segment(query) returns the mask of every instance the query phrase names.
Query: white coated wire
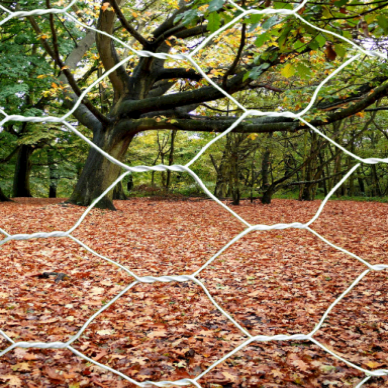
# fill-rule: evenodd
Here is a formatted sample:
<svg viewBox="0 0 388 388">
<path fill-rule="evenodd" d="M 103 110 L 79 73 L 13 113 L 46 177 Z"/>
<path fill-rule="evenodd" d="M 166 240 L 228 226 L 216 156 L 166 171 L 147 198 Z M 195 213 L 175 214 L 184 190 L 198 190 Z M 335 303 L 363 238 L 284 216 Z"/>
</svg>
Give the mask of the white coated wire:
<svg viewBox="0 0 388 388">
<path fill-rule="evenodd" d="M 86 25 L 67 13 L 78 0 L 73 0 L 67 7 L 52 9 L 39 9 L 13 12 L 0 5 L 0 9 L 10 14 L 0 22 L 0 26 L 13 18 L 23 18 L 28 16 L 54 14 L 63 14 L 75 23 L 85 28 L 110 37 L 131 51 L 132 55 L 124 59 L 85 89 L 72 108 L 62 117 L 47 116 L 43 117 L 8 115 L 4 110 L 0 109 L 4 118 L 0 123 L 0 127 L 9 121 L 37 122 L 48 123 L 52 122 L 61 123 L 99 152 L 111 162 L 123 168 L 125 172 L 102 193 L 85 211 L 75 224 L 67 231 L 41 232 L 30 234 L 19 234 L 11 235 L 0 227 L 0 233 L 6 237 L 0 241 L 0 245 L 12 240 L 26 240 L 37 238 L 68 237 L 94 255 L 120 268 L 135 279 L 116 296 L 89 318 L 77 333 L 68 342 L 16 342 L 0 329 L 0 333 L 11 345 L 1 352 L 0 357 L 15 348 L 66 349 L 91 363 L 111 372 L 140 387 L 152 385 L 159 387 L 167 387 L 172 385 L 183 386 L 192 385 L 201 388 L 198 380 L 231 356 L 253 342 L 283 341 L 296 340 L 311 341 L 328 353 L 352 367 L 365 373 L 365 377 L 355 388 L 360 387 L 372 377 L 388 375 L 388 370 L 369 371 L 339 356 L 312 337 L 322 326 L 329 313 L 370 271 L 380 271 L 388 268 L 385 264 L 372 265 L 360 257 L 334 244 L 309 227 L 319 216 L 330 197 L 361 164 L 354 166 L 329 193 L 323 201 L 314 217 L 306 223 L 295 222 L 288 224 L 260 225 L 251 225 L 212 194 L 197 175 L 189 168 L 209 147 L 232 130 L 245 119 L 250 116 L 285 117 L 299 120 L 347 154 L 360 162 L 371 164 L 388 163 L 388 159 L 370 158 L 364 159 L 352 153 L 321 132 L 302 117 L 311 109 L 322 87 L 348 65 L 360 58 L 360 54 L 356 54 L 342 64 L 317 87 L 307 107 L 297 114 L 290 112 L 263 112 L 256 110 L 248 110 L 210 78 L 206 74 L 193 58 L 200 51 L 216 36 L 249 15 L 256 14 L 294 16 L 312 28 L 338 38 L 352 45 L 354 49 L 368 56 L 387 60 L 387 55 L 361 47 L 348 39 L 335 33 L 319 28 L 305 20 L 297 13 L 309 0 L 305 0 L 293 10 L 283 9 L 246 10 L 231 0 L 228 2 L 241 12 L 238 16 L 202 41 L 189 55 L 181 54 L 174 55 L 137 50 L 117 38 L 95 28 Z M 184 166 L 180 165 L 137 166 L 131 167 L 117 160 L 102 150 L 65 120 L 75 112 L 89 91 L 120 66 L 135 56 L 153 57 L 188 61 L 213 87 L 217 89 L 244 112 L 228 129 L 216 137 L 198 152 L 195 157 Z M 231 240 L 201 267 L 191 275 L 149 276 L 139 277 L 128 268 L 96 252 L 71 234 L 80 224 L 97 203 L 127 175 L 132 172 L 163 171 L 187 172 L 200 186 L 208 196 L 238 219 L 247 228 Z M 228 248 L 244 236 L 254 231 L 280 230 L 289 228 L 306 229 L 332 247 L 358 260 L 368 268 L 356 278 L 353 282 L 328 308 L 315 328 L 308 334 L 265 336 L 253 336 L 218 305 L 206 287 L 197 277 L 207 267 Z M 160 282 L 184 282 L 190 281 L 200 286 L 216 308 L 248 338 L 240 345 L 210 366 L 194 379 L 183 379 L 176 381 L 163 381 L 157 382 L 149 381 L 139 382 L 112 368 L 88 357 L 71 346 L 82 334 L 94 319 L 137 284 Z"/>
</svg>

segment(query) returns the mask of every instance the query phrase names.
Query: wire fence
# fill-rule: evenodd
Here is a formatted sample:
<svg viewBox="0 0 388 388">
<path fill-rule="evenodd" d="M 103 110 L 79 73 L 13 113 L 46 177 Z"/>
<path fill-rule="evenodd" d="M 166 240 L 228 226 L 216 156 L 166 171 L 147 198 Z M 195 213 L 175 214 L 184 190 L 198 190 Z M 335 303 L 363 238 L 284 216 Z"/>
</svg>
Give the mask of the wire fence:
<svg viewBox="0 0 388 388">
<path fill-rule="evenodd" d="M 0 227 L 0 232 L 6 236 L 0 243 L 0 245 L 12 240 L 25 240 L 40 238 L 68 237 L 93 254 L 123 270 L 135 279 L 116 296 L 89 318 L 76 335 L 66 342 L 15 342 L 1 329 L 0 334 L 11 344 L 0 353 L 0 357 L 15 348 L 66 349 L 91 363 L 111 372 L 140 387 L 151 385 L 160 387 L 193 385 L 200 388 L 198 381 L 211 370 L 237 352 L 253 342 L 304 340 L 312 342 L 337 359 L 364 373 L 365 377 L 355 388 L 360 387 L 372 377 L 388 375 L 388 370 L 384 369 L 369 371 L 336 354 L 313 337 L 322 326 L 329 313 L 370 271 L 380 271 L 388 268 L 385 264 L 371 265 L 360 257 L 344 249 L 333 244 L 315 231 L 310 226 L 319 216 L 330 197 L 361 164 L 355 165 L 330 192 L 323 201 L 314 217 L 306 223 L 295 222 L 288 224 L 260 225 L 251 225 L 212 194 L 190 167 L 210 146 L 235 128 L 241 122 L 248 117 L 266 116 L 271 117 L 285 117 L 300 121 L 347 154 L 360 162 L 369 164 L 388 163 L 388 159 L 374 158 L 363 159 L 347 150 L 302 118 L 312 107 L 316 100 L 320 89 L 343 69 L 351 63 L 359 59 L 362 54 L 380 59 L 387 59 L 387 55 L 361 47 L 344 37 L 316 26 L 303 19 L 298 13 L 309 0 L 305 0 L 292 10 L 282 9 L 246 10 L 230 0 L 227 1 L 241 12 L 238 16 L 202 41 L 190 54 L 164 54 L 134 49 L 116 37 L 82 23 L 69 13 L 70 9 L 78 0 L 74 0 L 64 8 L 39 9 L 13 12 L 0 5 L 0 9 L 7 13 L 7 17 L 0 21 L 0 26 L 13 18 L 22 18 L 35 15 L 62 14 L 83 28 L 108 36 L 133 53 L 120 62 L 84 90 L 71 110 L 60 118 L 51 116 L 39 117 L 28 117 L 17 115 L 9 115 L 0 108 L 0 112 L 4 117 L 0 123 L 0 127 L 10 121 L 41 123 L 61 123 L 77 135 L 113 163 L 122 167 L 126 171 L 90 205 L 73 227 L 66 231 L 60 231 L 10 235 Z M 75 111 L 89 91 L 111 73 L 135 56 L 189 61 L 209 83 L 242 110 L 243 114 L 225 131 L 216 137 L 198 152 L 196 156 L 185 165 L 129 166 L 117 160 L 102 150 L 66 121 Z M 190 275 L 164 276 L 157 277 L 149 276 L 139 277 L 128 268 L 98 253 L 73 236 L 72 233 L 82 222 L 95 205 L 126 176 L 132 172 L 167 171 L 167 170 L 189 174 L 208 196 L 224 208 L 245 225 L 246 229 L 230 241 L 199 269 Z M 218 305 L 203 283 L 196 277 L 228 248 L 244 236 L 254 231 L 280 230 L 288 228 L 306 229 L 327 244 L 363 263 L 367 269 L 358 276 L 352 283 L 328 308 L 317 325 L 310 333 L 304 334 L 265 336 L 253 336 Z M 243 333 L 248 337 L 243 343 L 214 363 L 199 375 L 194 378 L 174 381 L 149 381 L 139 382 L 118 371 L 91 359 L 71 346 L 83 333 L 93 320 L 129 290 L 137 284 L 155 282 L 192 282 L 201 287 L 214 306 Z M 294 16 L 310 27 L 338 38 L 350 44 L 358 53 L 352 56 L 328 76 L 316 89 L 307 107 L 297 114 L 290 112 L 262 112 L 258 110 L 248 110 L 207 76 L 192 57 L 200 51 L 218 34 L 251 14 Z"/>
</svg>

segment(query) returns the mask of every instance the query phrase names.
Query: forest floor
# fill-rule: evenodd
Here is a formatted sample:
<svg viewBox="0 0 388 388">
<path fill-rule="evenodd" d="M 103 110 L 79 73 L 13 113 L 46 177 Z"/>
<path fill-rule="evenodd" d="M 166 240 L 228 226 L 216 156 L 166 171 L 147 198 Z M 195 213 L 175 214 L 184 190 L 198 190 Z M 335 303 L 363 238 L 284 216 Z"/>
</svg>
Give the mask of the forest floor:
<svg viewBox="0 0 388 388">
<path fill-rule="evenodd" d="M 252 335 L 307 334 L 314 328 L 328 307 L 366 268 L 364 264 L 326 244 L 309 231 L 296 229 L 251 232 L 229 248 L 198 275 L 218 304 Z M 191 282 L 136 284 L 90 324 L 73 347 L 94 360 L 111 367 L 138 381 L 171 381 L 195 377 L 248 338 L 215 308 L 201 287 Z M 0 247 L 0 328 L 15 341 L 33 341 L 52 342 L 69 340 L 93 314 L 134 280 L 125 271 L 90 253 L 69 238 L 50 238 L 8 242 Z M 246 228 L 243 224 L 213 201 L 164 201 L 143 198 L 116 202 L 117 212 L 93 210 L 72 234 L 96 252 L 120 263 L 140 276 L 154 276 L 192 274 L 230 240 Z M 250 343 L 198 380 L 202 387 L 355 387 L 366 375 L 333 357 L 316 345 L 307 341 L 271 341 Z M 367 370 L 388 369 L 388 273 L 384 270 L 369 273 L 332 311 L 314 338 L 345 359 Z M 135 387 L 131 383 L 75 355 L 67 349 L 14 348 L 0 358 L 0 385 L 6 387 L 99 387 L 112 388 Z M 373 264 L 388 264 L 388 204 L 344 201 L 329 202 L 312 228 L 333 243 L 352 252 Z M 60 203 L 60 199 L 18 199 L 14 202 L 0 204 L 0 227 L 9 234 L 64 231 L 73 226 L 85 209 Z M 233 209 L 252 224 L 307 222 L 316 213 L 321 201 L 274 200 L 271 205 L 245 202 Z M 69 277 L 59 282 L 37 277 L 44 272 L 66 273 Z M 388 378 L 370 378 L 365 387 L 388 387 Z M 0 351 L 11 344 L 4 339 L 0 343 Z"/>
</svg>

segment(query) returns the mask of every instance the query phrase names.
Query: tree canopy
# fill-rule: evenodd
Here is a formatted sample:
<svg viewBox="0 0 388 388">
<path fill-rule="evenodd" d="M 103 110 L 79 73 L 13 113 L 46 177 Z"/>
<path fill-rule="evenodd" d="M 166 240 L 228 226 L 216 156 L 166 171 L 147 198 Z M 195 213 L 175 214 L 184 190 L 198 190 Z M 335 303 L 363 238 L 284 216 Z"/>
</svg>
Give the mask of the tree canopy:
<svg viewBox="0 0 388 388">
<path fill-rule="evenodd" d="M 24 18 L 11 18 L 1 26 L 0 105 L 6 113 L 40 117 L 51 116 L 61 117 L 72 108 L 84 90 L 99 81 L 87 94 L 68 121 L 103 150 L 120 161 L 127 160 L 127 151 L 135 137 L 148 131 L 171 130 L 204 137 L 196 134 L 224 132 L 240 118 L 245 109 L 299 113 L 308 106 L 318 85 L 345 62 L 350 63 L 324 85 L 304 118 L 307 122 L 326 131 L 333 125 L 332 135 L 340 144 L 351 143 L 356 148 L 358 131 L 351 127 L 368 123 L 372 112 L 384 112 L 384 102 L 388 92 L 388 75 L 385 56 L 388 30 L 388 1 L 339 0 L 335 1 L 308 1 L 302 7 L 300 1 L 246 1 L 228 2 L 221 0 L 201 1 L 126 1 L 114 0 L 98 2 L 82 0 L 75 4 L 64 14 L 29 15 Z M 8 121 L 3 124 L 0 140 L 8 144 L 2 155 L 3 163 L 16 157 L 13 196 L 29 196 L 28 176 L 31 170 L 31 156 L 37 149 L 55 178 L 59 160 L 68 162 L 61 165 L 62 175 L 77 174 L 77 183 L 70 198 L 71 203 L 88 205 L 116 180 L 121 168 L 113 164 L 91 147 L 85 160 L 86 147 L 61 123 L 39 123 Z M 271 151 L 265 146 L 267 137 L 282 136 L 286 139 L 294 134 L 309 133 L 304 142 L 304 156 L 311 145 L 310 154 L 318 158 L 316 148 L 324 145 L 300 120 L 279 115 L 246 117 L 232 131 L 244 134 L 239 143 L 255 143 L 263 153 Z M 4 17 L 7 9 L 12 12 L 38 9 L 63 8 L 68 4 L 61 0 L 56 3 L 29 1 L 1 2 Z M 268 186 L 282 184 L 294 174 L 307 168 L 306 156 L 287 172 Z M 361 55 L 357 60 L 348 61 L 356 52 L 354 44 L 365 50 L 373 50 L 381 56 Z M 99 202 L 98 206 L 113 209 L 112 192 Z M 336 125 L 345 121 L 349 124 L 341 135 Z M 279 10 L 293 10 L 298 7 L 296 15 L 278 14 Z M 254 12 L 245 17 L 240 16 L 243 10 Z M 224 92 L 234 96 L 234 101 L 226 98 Z M 139 50 L 141 55 L 132 54 L 131 48 Z M 186 59 L 179 54 L 191 55 L 192 61 Z M 208 83 L 207 76 L 216 84 Z"/>
</svg>

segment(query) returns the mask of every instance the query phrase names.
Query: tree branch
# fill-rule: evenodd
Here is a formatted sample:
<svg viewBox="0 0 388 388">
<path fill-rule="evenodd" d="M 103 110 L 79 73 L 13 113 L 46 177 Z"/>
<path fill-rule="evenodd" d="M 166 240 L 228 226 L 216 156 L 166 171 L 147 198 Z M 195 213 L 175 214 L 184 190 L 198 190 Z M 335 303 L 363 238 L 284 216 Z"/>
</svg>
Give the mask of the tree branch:
<svg viewBox="0 0 388 388">
<path fill-rule="evenodd" d="M 12 159 L 12 158 L 19 150 L 21 146 L 22 145 L 18 145 L 8 156 L 2 159 L 0 159 L 0 164 L 6 163 L 7 162 Z"/>
<path fill-rule="evenodd" d="M 221 133 L 228 129 L 236 120 L 224 120 L 220 121 L 216 119 L 174 119 L 172 124 L 171 120 L 162 120 L 154 118 L 144 118 L 138 119 L 121 120 L 117 125 L 117 130 L 131 135 L 148 130 L 162 130 L 166 129 L 181 130 L 192 132 L 204 132 Z M 245 133 L 268 133 L 280 131 L 284 131 L 291 132 L 295 131 L 299 128 L 299 124 L 289 119 L 282 118 L 285 121 L 280 121 L 279 118 L 260 118 L 258 119 L 241 122 L 232 132 Z"/>
<path fill-rule="evenodd" d="M 115 48 L 114 43 L 111 37 L 113 34 L 114 25 L 116 20 L 116 16 L 115 12 L 101 9 L 98 21 L 97 28 L 98 29 L 107 33 L 109 35 L 97 34 L 96 39 L 97 47 L 101 60 L 106 72 L 117 64 L 120 60 Z M 129 89 L 130 78 L 123 66 L 121 66 L 113 72 L 109 74 L 109 78 L 112 84 L 114 91 L 114 102 L 118 101 L 123 94 Z M 122 0 L 117 0 L 118 7 Z"/>
<path fill-rule="evenodd" d="M 201 80 L 203 78 L 201 74 L 192 69 L 176 68 L 172 68 L 174 69 L 163 69 L 157 72 L 156 75 L 156 80 L 172 79 L 175 78 L 189 79 L 197 81 Z"/>
<path fill-rule="evenodd" d="M 215 100 L 224 97 L 224 94 L 212 86 L 204 87 L 195 90 L 167 95 L 155 98 L 149 98 L 142 100 L 124 100 L 120 105 L 118 109 L 118 114 L 120 118 L 125 118 L 132 115 L 136 118 L 143 114 L 144 114 L 154 111 L 159 111 L 192 104 L 198 104 L 203 102 Z M 231 94 L 243 89 L 249 83 L 249 79 L 244 82 L 243 79 L 245 72 L 241 72 L 227 82 L 226 91 Z"/>
<path fill-rule="evenodd" d="M 161 25 L 152 32 L 152 34 L 156 41 L 161 36 L 163 40 L 166 39 L 164 33 L 174 27 L 174 22 L 176 17 L 180 14 L 188 10 L 190 6 L 183 6 L 173 13 L 171 17 L 167 18 Z"/>
<path fill-rule="evenodd" d="M 242 27 L 240 43 L 238 51 L 236 56 L 231 66 L 226 72 L 223 77 L 222 84 L 224 88 L 227 86 L 227 82 L 228 76 L 232 75 L 234 72 L 241 58 L 246 39 L 246 24 L 243 24 Z"/>
<path fill-rule="evenodd" d="M 82 93 L 69 69 L 65 68 L 64 69 L 65 65 L 62 61 L 58 56 L 58 48 L 54 48 L 54 50 L 51 48 L 45 39 L 40 38 L 42 45 L 49 56 L 54 60 L 56 64 L 67 79 L 67 82 L 71 87 L 78 98 Z M 109 120 L 98 111 L 90 101 L 86 98 L 83 98 L 83 103 L 88 109 L 100 122 L 105 123 L 109 123 Z M 42 35 L 42 31 L 32 15 L 27 17 L 35 31 L 38 35 Z M 55 26 L 50 25 L 53 35 L 53 41 L 56 42 Z"/>
<path fill-rule="evenodd" d="M 117 16 L 121 24 L 138 42 L 142 44 L 144 49 L 149 49 L 150 44 L 135 28 L 131 26 L 125 17 L 116 1 L 117 0 L 109 0 L 109 1 Z"/>
<path fill-rule="evenodd" d="M 384 83 L 380 86 L 374 89 L 374 91 L 366 96 L 365 98 L 353 104 L 347 108 L 337 111 L 327 115 L 327 121 L 326 123 L 321 120 L 314 120 L 310 123 L 315 126 L 323 125 L 344 119 L 345 118 L 353 115 L 364 110 L 369 106 L 376 102 L 378 100 L 388 95 L 388 82 Z"/>
</svg>

